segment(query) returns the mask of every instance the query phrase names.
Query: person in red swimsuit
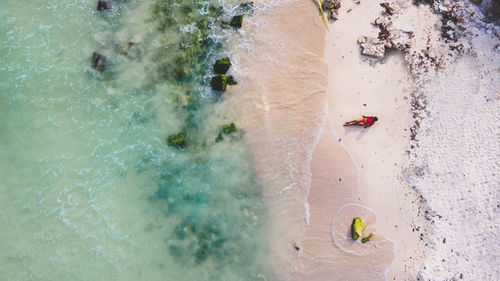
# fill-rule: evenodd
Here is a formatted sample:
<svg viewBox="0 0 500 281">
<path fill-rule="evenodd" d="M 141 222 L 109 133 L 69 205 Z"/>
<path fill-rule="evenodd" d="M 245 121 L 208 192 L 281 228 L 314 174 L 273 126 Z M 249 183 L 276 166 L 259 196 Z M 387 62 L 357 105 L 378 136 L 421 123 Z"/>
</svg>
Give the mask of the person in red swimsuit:
<svg viewBox="0 0 500 281">
<path fill-rule="evenodd" d="M 363 116 L 363 118 L 358 119 L 350 121 L 344 123 L 344 126 L 361 125 L 363 125 L 365 129 L 366 128 L 373 125 L 379 119 L 375 116 Z"/>
</svg>

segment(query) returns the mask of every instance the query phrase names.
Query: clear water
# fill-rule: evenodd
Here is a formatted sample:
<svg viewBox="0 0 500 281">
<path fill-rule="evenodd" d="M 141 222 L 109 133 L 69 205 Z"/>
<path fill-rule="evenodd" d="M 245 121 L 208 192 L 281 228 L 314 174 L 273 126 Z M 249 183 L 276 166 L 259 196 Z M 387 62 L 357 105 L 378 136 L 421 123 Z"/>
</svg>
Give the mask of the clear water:
<svg viewBox="0 0 500 281">
<path fill-rule="evenodd" d="M 96 1 L 78 0 L 1 0 L 0 8 L 0 280 L 270 280 L 266 240 L 266 213 L 241 132 L 224 136 L 223 141 L 216 141 L 223 125 L 233 121 L 226 112 L 223 99 L 206 89 L 213 60 L 224 55 L 226 40 L 233 31 L 220 29 L 220 19 L 228 19 L 240 3 L 233 1 L 187 1 L 175 0 L 113 1 L 113 10 L 106 12 L 96 12 Z M 183 149 L 167 146 L 166 137 L 181 131 L 187 134 L 187 146 Z M 90 67 L 90 56 L 96 50 L 107 57 L 105 70 L 101 73 Z"/>
</svg>

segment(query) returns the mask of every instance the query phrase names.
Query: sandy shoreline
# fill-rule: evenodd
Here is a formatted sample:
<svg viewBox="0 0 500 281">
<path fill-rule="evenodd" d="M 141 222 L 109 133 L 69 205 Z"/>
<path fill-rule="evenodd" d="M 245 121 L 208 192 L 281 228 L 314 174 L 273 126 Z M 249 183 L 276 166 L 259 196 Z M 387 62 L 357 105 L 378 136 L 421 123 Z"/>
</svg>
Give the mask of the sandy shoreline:
<svg viewBox="0 0 500 281">
<path fill-rule="evenodd" d="M 251 39 L 244 26 L 242 33 L 246 36 L 237 40 L 249 40 L 241 45 L 254 47 L 236 53 L 235 57 L 238 63 L 245 66 L 240 76 L 245 78 L 235 94 L 227 99 L 240 117 L 240 123 L 244 128 L 271 213 L 271 255 L 279 280 L 326 280 L 330 278 L 346 280 L 357 274 L 358 278 L 369 280 L 383 280 L 385 272 L 394 258 L 394 243 L 388 240 L 380 233 L 364 248 L 350 242 L 348 234 L 349 225 L 344 225 L 345 233 L 335 236 L 331 232 L 344 231 L 331 222 L 341 216 L 349 221 L 355 216 L 366 212 L 368 231 L 374 230 L 375 216 L 361 205 L 358 170 L 349 154 L 334 132 L 329 114 L 328 99 L 329 92 L 327 62 L 324 58 L 326 29 L 313 4 L 305 1 L 297 1 L 287 4 L 287 11 L 268 7 L 259 11 L 257 21 L 246 26 L 250 30 L 255 29 Z M 343 212 L 339 211 L 347 205 Z"/>
<path fill-rule="evenodd" d="M 270 255 L 278 280 L 403 280 L 460 278 L 462 274 L 437 264 L 437 258 L 450 258 L 444 249 L 435 246 L 441 230 L 428 215 L 442 206 L 429 183 L 447 190 L 453 185 L 449 182 L 439 183 L 421 176 L 415 166 L 422 165 L 420 156 L 428 154 L 431 149 L 418 151 L 419 141 L 415 138 L 424 122 L 425 95 L 433 94 L 450 76 L 436 77 L 431 70 L 434 64 L 450 69 L 456 66 L 455 59 L 464 52 L 455 49 L 468 48 L 469 54 L 478 55 L 477 48 L 485 47 L 495 60 L 487 61 L 486 54 L 475 69 L 488 69 L 489 75 L 477 76 L 472 73 L 466 79 L 481 79 L 487 87 L 481 90 L 493 99 L 498 100 L 498 75 L 490 74 L 498 58 L 494 51 L 494 37 L 482 33 L 481 39 L 490 43 L 468 45 L 467 40 L 447 42 L 437 29 L 440 19 L 428 6 L 417 7 L 407 3 L 397 5 L 398 12 L 392 19 L 396 27 L 412 28 L 411 46 L 407 52 L 387 52 L 382 62 L 362 55 L 356 41 L 359 36 L 377 36 L 379 30 L 371 24 L 383 11 L 378 1 L 364 1 L 358 5 L 350 1 L 343 1 L 338 20 L 330 24 L 328 33 L 313 3 L 306 1 L 286 1 L 286 9 L 282 9 L 283 3 L 256 3 L 256 15 L 246 22 L 235 42 L 238 47 L 233 53 L 237 75 L 242 81 L 226 98 L 245 133 L 270 212 Z M 364 216 L 367 223 L 367 232 L 373 231 L 377 234 L 369 244 L 352 243 L 349 236 L 349 224 L 354 216 Z M 342 124 L 361 115 L 377 115 L 381 120 L 372 128 L 345 128 Z M 483 270 L 486 274 L 470 269 L 466 276 L 493 276 L 490 269 Z M 490 172 L 490 182 L 482 191 L 494 191 L 495 174 Z M 440 159 L 446 159 L 446 150 L 432 152 Z M 415 56 L 412 52 L 424 52 L 425 56 Z M 426 126 L 430 128 L 435 125 L 432 120 Z M 455 250 L 460 251 L 460 246 L 455 243 Z M 438 105 L 436 112 L 442 111 Z"/>
</svg>

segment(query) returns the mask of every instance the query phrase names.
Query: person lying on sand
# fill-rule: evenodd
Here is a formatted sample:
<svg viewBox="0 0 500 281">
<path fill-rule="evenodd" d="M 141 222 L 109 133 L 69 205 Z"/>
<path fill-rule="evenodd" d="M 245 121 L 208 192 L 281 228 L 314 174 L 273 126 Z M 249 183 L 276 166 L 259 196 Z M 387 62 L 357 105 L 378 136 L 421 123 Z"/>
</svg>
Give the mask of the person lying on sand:
<svg viewBox="0 0 500 281">
<path fill-rule="evenodd" d="M 379 119 L 375 116 L 363 116 L 363 118 L 358 119 L 350 121 L 344 123 L 344 126 L 363 125 L 364 127 L 365 128 L 373 125 Z"/>
</svg>

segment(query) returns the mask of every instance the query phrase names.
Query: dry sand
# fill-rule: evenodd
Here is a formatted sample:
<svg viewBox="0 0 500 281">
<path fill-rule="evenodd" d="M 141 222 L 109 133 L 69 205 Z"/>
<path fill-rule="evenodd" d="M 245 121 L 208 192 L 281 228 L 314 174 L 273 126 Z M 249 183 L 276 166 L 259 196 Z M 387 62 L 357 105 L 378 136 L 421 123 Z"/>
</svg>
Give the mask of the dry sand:
<svg viewBox="0 0 500 281">
<path fill-rule="evenodd" d="M 409 150 L 410 128 L 412 122 L 410 106 L 411 94 L 414 89 L 414 83 L 407 65 L 400 54 L 392 52 L 382 61 L 373 60 L 361 55 L 356 40 L 363 35 L 377 37 L 378 30 L 371 24 L 381 13 L 380 1 L 363 1 L 358 5 L 350 1 L 344 1 L 339 13 L 339 20 L 330 25 L 330 31 L 327 35 L 325 57 L 329 66 L 329 82 L 328 95 L 329 115 L 334 129 L 337 133 L 339 139 L 350 154 L 360 174 L 361 202 L 374 210 L 377 215 L 376 232 L 382 233 L 397 243 L 395 260 L 387 276 L 391 280 L 410 280 L 414 278 L 423 262 L 422 258 L 424 243 L 419 236 L 425 232 L 426 224 L 420 212 L 423 206 L 417 193 L 408 186 L 401 176 L 408 157 L 406 151 Z M 372 128 L 352 127 L 342 127 L 343 122 L 358 118 L 362 115 L 375 115 L 380 119 Z"/>
</svg>

